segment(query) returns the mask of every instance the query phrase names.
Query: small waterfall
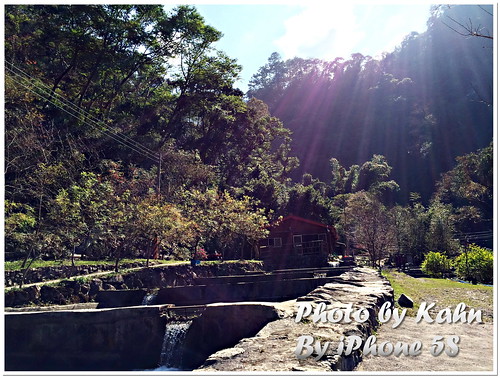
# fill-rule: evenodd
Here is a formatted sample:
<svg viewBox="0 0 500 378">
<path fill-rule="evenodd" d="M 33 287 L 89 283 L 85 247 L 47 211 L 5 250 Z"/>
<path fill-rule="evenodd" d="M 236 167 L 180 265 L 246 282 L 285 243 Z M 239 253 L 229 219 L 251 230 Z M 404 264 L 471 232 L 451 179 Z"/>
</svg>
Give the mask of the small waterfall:
<svg viewBox="0 0 500 378">
<path fill-rule="evenodd" d="M 182 343 L 187 331 L 193 321 L 175 321 L 167 324 L 160 359 L 160 365 L 169 368 L 182 368 L 182 356 L 183 352 Z"/>
<path fill-rule="evenodd" d="M 157 296 L 156 294 L 146 294 L 143 299 L 142 301 L 142 305 L 151 305 L 156 304 L 156 300 Z"/>
</svg>

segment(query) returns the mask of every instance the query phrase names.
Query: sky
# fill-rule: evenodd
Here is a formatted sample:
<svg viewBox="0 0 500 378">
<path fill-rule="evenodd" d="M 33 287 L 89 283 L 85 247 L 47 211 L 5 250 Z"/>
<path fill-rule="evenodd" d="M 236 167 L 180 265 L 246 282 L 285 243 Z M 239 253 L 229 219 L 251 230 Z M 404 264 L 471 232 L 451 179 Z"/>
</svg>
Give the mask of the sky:
<svg viewBox="0 0 500 378">
<path fill-rule="evenodd" d="M 334 1 L 322 2 L 310 1 L 306 3 L 284 4 L 194 4 L 206 21 L 224 34 L 216 46 L 232 58 L 236 58 L 239 64 L 243 66 L 240 81 L 235 85 L 246 92 L 248 82 L 261 66 L 265 65 L 271 53 L 278 52 L 284 60 L 295 57 L 332 60 L 338 57 L 349 58 L 352 53 L 359 53 L 377 58 L 384 51 L 391 52 L 411 32 L 423 33 L 426 29 L 426 23 L 430 13 L 430 4 L 423 2 L 419 4 L 389 4 L 341 2 Z"/>
</svg>

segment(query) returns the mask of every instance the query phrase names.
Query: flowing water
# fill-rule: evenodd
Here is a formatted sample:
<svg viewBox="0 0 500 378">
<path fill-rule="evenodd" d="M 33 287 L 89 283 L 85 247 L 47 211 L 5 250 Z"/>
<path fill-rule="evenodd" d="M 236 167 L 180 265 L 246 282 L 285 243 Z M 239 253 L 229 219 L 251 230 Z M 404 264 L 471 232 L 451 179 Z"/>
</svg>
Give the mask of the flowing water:
<svg viewBox="0 0 500 378">
<path fill-rule="evenodd" d="M 142 303 L 142 305 L 151 305 L 156 304 L 156 300 L 157 296 L 156 294 L 148 294 L 144 296 Z"/>
<path fill-rule="evenodd" d="M 180 321 L 178 322 L 172 322 L 167 324 L 160 359 L 160 366 L 168 368 L 182 368 L 182 355 L 183 351 L 182 344 L 187 331 L 193 321 Z"/>
</svg>

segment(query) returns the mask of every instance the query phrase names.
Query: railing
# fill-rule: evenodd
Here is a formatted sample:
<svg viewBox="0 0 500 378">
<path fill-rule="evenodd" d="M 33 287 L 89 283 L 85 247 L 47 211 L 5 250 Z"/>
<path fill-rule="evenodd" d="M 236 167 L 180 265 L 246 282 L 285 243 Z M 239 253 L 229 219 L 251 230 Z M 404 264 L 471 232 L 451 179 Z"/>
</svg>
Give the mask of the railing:
<svg viewBox="0 0 500 378">
<path fill-rule="evenodd" d="M 286 252 L 283 252 L 287 250 L 291 250 L 297 255 L 314 255 L 327 254 L 327 246 L 326 241 L 320 240 L 315 241 L 304 242 L 293 245 L 288 244 L 284 244 L 281 248 L 277 248 L 261 247 L 260 254 L 260 258 L 264 259 L 281 254 Z"/>
<path fill-rule="evenodd" d="M 296 254 L 308 255 L 317 254 L 326 254 L 326 242 L 321 240 L 316 240 L 318 241 L 303 242 L 294 246 L 294 250 Z"/>
</svg>

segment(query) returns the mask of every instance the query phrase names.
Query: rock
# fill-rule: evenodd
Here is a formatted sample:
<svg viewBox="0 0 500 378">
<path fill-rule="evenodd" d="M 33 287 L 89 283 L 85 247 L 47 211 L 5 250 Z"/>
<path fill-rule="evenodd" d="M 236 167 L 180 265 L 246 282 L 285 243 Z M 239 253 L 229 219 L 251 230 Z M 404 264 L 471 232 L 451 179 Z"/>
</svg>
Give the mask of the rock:
<svg viewBox="0 0 500 378">
<path fill-rule="evenodd" d="M 82 303 L 86 303 L 90 301 L 90 299 L 88 295 L 81 293 L 78 294 L 79 300 L 79 302 Z"/>
<path fill-rule="evenodd" d="M 78 281 L 74 280 L 66 280 L 61 283 L 63 284 L 65 288 L 70 289 L 74 292 L 72 293 L 77 293 L 80 291 L 81 285 Z"/>
<path fill-rule="evenodd" d="M 10 290 L 5 292 L 5 307 L 10 307 L 14 306 L 15 300 L 15 290 Z"/>
<path fill-rule="evenodd" d="M 206 366 L 213 364 L 219 361 L 229 359 L 239 355 L 245 352 L 244 348 L 240 348 L 234 347 L 236 348 L 232 348 L 224 349 L 215 353 L 208 357 L 204 364 Z"/>
<path fill-rule="evenodd" d="M 80 288 L 80 293 L 86 295 L 89 293 L 90 289 L 90 285 L 86 284 L 82 284 Z"/>
<path fill-rule="evenodd" d="M 116 290 L 115 286 L 112 285 L 107 283 L 104 283 L 102 288 L 104 289 L 102 290 Z"/>
<path fill-rule="evenodd" d="M 103 289 L 103 284 L 102 280 L 98 279 L 92 279 L 90 283 L 89 295 L 92 296 L 96 294 L 98 292 Z"/>
<path fill-rule="evenodd" d="M 61 304 L 66 304 L 66 299 L 65 299 L 63 294 L 56 288 L 51 286 L 42 286 L 40 296 L 42 301 L 46 303 Z"/>
<path fill-rule="evenodd" d="M 32 286 L 24 289 L 19 290 L 17 289 L 11 290 L 5 293 L 5 305 L 9 307 L 12 306 L 20 306 L 38 302 L 40 295 L 40 287 L 36 286 Z"/>
<path fill-rule="evenodd" d="M 144 286 L 142 282 L 137 276 L 137 274 L 135 274 L 131 273 L 131 274 L 126 275 L 124 279 L 125 281 L 125 285 L 129 288 L 131 289 L 136 288 L 141 288 Z"/>
<path fill-rule="evenodd" d="M 36 302 L 40 297 L 40 287 L 36 285 L 35 286 L 31 286 L 26 288 L 25 291 L 27 296 L 28 302 Z"/>
<path fill-rule="evenodd" d="M 413 308 L 414 304 L 413 300 L 404 294 L 401 294 L 401 295 L 398 300 L 398 304 L 402 307 Z"/>
</svg>

